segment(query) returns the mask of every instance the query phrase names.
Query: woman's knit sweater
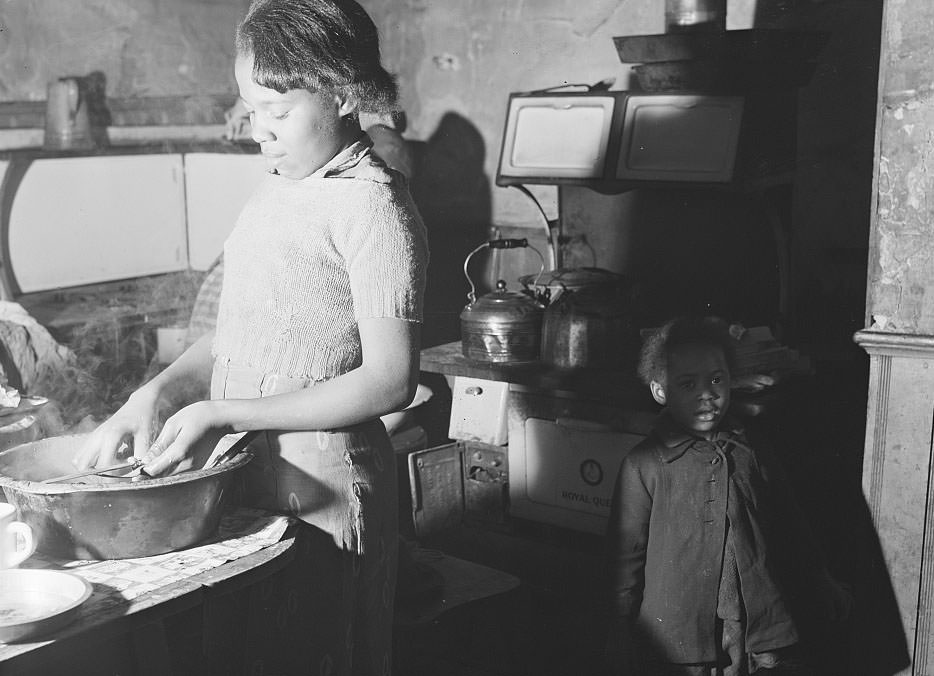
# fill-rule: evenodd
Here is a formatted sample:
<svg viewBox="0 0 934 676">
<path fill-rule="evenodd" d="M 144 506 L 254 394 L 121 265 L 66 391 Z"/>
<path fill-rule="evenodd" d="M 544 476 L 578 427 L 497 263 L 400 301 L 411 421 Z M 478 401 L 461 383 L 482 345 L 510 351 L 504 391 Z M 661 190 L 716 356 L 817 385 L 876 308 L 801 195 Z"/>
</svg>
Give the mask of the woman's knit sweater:
<svg viewBox="0 0 934 676">
<path fill-rule="evenodd" d="M 357 321 L 364 318 L 391 318 L 421 322 L 428 254 L 425 228 L 400 174 L 386 168 L 370 151 L 370 142 L 365 136 L 312 175 L 299 181 L 269 174 L 248 201 L 224 247 L 225 267 L 213 351 L 217 358 L 265 372 L 320 381 L 332 378 L 360 366 L 362 357 Z"/>
</svg>

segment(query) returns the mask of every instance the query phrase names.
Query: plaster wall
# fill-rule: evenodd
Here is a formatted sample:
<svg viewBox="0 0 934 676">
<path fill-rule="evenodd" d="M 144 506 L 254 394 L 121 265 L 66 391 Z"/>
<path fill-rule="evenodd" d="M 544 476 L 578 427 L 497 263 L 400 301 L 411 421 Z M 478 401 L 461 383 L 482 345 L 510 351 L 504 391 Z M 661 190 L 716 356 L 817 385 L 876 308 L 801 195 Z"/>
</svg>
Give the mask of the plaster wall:
<svg viewBox="0 0 934 676">
<path fill-rule="evenodd" d="M 248 5 L 248 0 L 5 0 L 0 6 L 0 102 L 45 100 L 47 82 L 55 77 L 100 72 L 105 75 L 107 97 L 118 98 L 222 94 L 236 92 L 232 71 L 233 34 L 238 20 Z"/>
<path fill-rule="evenodd" d="M 886 4 L 881 66 L 875 205 L 870 261 L 866 326 L 879 331 L 924 335 L 934 335 L 934 238 L 931 233 L 934 222 L 934 95 L 934 51 L 930 28 L 934 23 L 934 5 L 924 0 L 892 0 Z"/>
<path fill-rule="evenodd" d="M 931 427 L 932 357 L 934 353 L 934 279 L 932 221 L 934 178 L 931 168 L 934 157 L 934 53 L 930 27 L 934 21 L 934 7 L 926 0 L 891 0 L 886 3 L 883 17 L 873 199 L 872 203 L 866 316 L 867 330 L 857 333 L 857 341 L 869 354 L 871 363 L 863 477 L 863 486 L 895 592 L 912 664 L 899 673 L 917 675 L 934 673 L 934 550 L 931 543 L 934 530 Z"/>
</svg>

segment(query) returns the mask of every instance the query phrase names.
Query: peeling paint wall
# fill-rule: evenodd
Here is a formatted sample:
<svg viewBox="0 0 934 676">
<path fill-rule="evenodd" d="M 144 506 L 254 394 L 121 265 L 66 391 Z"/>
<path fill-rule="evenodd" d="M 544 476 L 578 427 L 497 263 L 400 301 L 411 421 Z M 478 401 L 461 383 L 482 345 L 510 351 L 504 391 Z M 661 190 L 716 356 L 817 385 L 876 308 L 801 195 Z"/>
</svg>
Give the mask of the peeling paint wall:
<svg viewBox="0 0 934 676">
<path fill-rule="evenodd" d="M 106 92 L 109 97 L 120 98 L 232 93 L 236 90 L 232 72 L 233 35 L 237 22 L 247 7 L 249 0 L 3 0 L 0 4 L 0 101 L 40 101 L 45 99 L 48 81 L 59 76 L 88 74 L 95 71 L 103 72 L 107 81 Z"/>
<path fill-rule="evenodd" d="M 930 27 L 934 24 L 934 5 L 927 0 L 890 0 L 886 3 L 883 33 L 880 86 L 882 107 L 879 112 L 876 181 L 876 206 L 872 225 L 867 313 L 867 325 L 876 330 L 898 333 L 934 335 L 934 48 Z"/>
</svg>

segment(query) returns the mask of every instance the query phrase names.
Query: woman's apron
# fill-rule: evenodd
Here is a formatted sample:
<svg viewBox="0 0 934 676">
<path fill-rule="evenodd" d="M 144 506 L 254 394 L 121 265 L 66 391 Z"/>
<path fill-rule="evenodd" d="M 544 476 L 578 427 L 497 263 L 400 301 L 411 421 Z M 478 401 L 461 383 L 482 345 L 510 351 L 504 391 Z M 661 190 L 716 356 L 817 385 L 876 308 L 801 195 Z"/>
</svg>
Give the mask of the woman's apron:
<svg viewBox="0 0 934 676">
<path fill-rule="evenodd" d="M 330 431 L 261 432 L 249 446 L 255 458 L 239 471 L 243 486 L 242 505 L 288 513 L 315 528 L 302 549 L 311 569 L 306 575 L 307 595 L 317 617 L 329 617 L 327 623 L 316 627 L 305 640 L 320 645 L 309 650 L 336 669 L 334 673 L 381 673 L 390 662 L 392 618 L 398 548 L 398 503 L 394 452 L 381 420 L 376 420 Z M 290 392 L 314 386 L 313 380 L 270 374 L 216 360 L 212 376 L 211 399 L 254 398 Z"/>
</svg>

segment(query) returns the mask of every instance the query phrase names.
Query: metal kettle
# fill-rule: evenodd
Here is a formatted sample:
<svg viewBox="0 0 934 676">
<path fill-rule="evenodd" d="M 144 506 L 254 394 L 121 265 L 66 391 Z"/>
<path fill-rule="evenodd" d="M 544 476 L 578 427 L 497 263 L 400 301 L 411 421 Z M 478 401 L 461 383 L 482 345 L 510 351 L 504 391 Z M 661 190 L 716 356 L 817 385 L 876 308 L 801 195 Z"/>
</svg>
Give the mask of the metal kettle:
<svg viewBox="0 0 934 676">
<path fill-rule="evenodd" d="M 545 309 L 543 320 L 541 358 L 543 362 L 560 369 L 600 368 L 617 370 L 627 367 L 638 347 L 637 332 L 630 301 L 630 291 L 620 277 L 618 281 L 590 285 L 571 291 L 565 291 Z"/>
<path fill-rule="evenodd" d="M 45 120 L 44 147 L 51 149 L 87 149 L 96 146 L 92 136 L 88 106 L 88 98 L 80 77 L 61 77 L 49 82 Z"/>
<path fill-rule="evenodd" d="M 529 245 L 526 239 L 498 239 L 489 241 L 474 249 L 464 261 L 464 273 L 470 285 L 467 304 L 460 314 L 463 354 L 468 360 L 506 364 L 515 364 L 538 361 L 540 353 L 541 332 L 544 307 L 528 292 L 517 292 L 507 291 L 505 280 L 498 280 L 495 291 L 477 298 L 475 286 L 468 272 L 468 264 L 473 255 L 485 248 L 504 249 L 527 247 L 535 251 L 542 260 L 542 271 L 544 267 L 544 260 L 539 251 Z"/>
</svg>

